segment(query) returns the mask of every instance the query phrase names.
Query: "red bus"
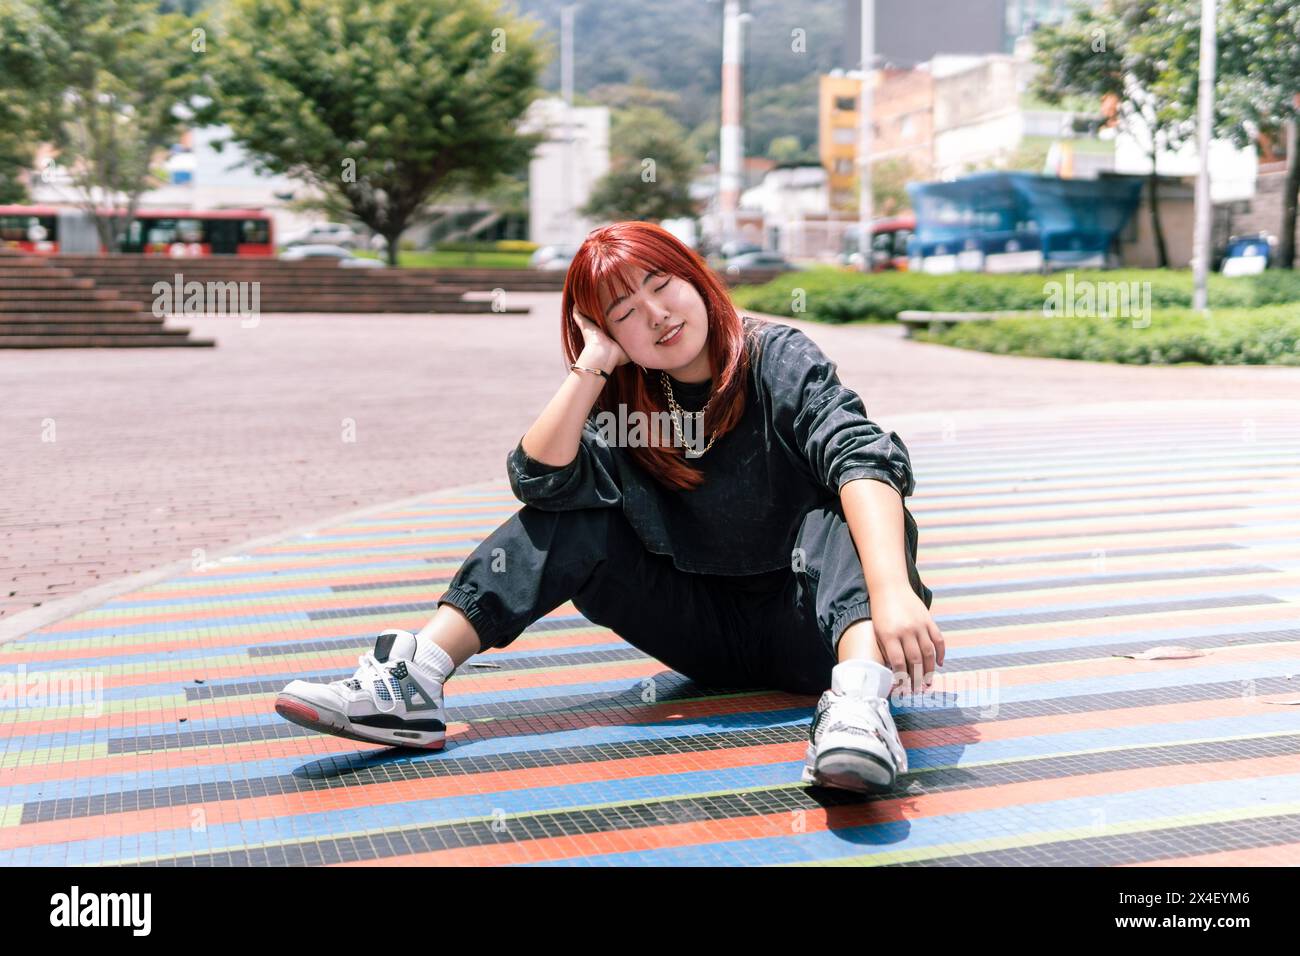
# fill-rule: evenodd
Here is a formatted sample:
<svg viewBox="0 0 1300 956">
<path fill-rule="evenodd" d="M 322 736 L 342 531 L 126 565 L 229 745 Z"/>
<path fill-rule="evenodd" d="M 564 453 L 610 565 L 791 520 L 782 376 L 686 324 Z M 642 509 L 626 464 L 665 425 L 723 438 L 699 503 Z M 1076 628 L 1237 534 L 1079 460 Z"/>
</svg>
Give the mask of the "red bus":
<svg viewBox="0 0 1300 956">
<path fill-rule="evenodd" d="M 908 243 L 915 229 L 915 217 L 911 212 L 872 221 L 872 271 L 908 270 Z M 860 268 L 861 258 L 859 252 L 859 229 L 856 225 L 845 230 L 840 261 L 844 264 Z"/>
<path fill-rule="evenodd" d="M 245 256 L 274 256 L 273 225 L 270 216 L 261 210 L 233 209 L 207 211 L 151 209 L 138 211 L 127 227 L 121 246 L 121 252 L 149 255 L 182 256 L 234 255 Z M 0 205 L 0 245 L 35 253 L 84 252 L 103 251 L 90 215 L 80 209 L 35 205 Z"/>
</svg>

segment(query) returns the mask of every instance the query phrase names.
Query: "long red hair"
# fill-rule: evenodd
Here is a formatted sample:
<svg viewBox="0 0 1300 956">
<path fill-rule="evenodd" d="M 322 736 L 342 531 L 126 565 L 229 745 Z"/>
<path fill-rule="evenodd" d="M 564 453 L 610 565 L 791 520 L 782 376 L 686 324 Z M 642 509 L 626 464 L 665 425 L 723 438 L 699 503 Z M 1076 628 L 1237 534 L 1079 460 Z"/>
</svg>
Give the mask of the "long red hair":
<svg viewBox="0 0 1300 956">
<path fill-rule="evenodd" d="M 743 323 L 721 281 L 696 252 L 658 224 L 626 220 L 593 230 L 578 249 L 567 271 L 562 300 L 561 336 L 566 365 L 575 362 L 584 345 L 582 334 L 574 316 L 575 310 L 593 321 L 613 339 L 600 305 L 600 292 L 603 288 L 610 296 L 635 294 L 633 266 L 648 271 L 662 271 L 690 282 L 705 303 L 708 326 L 707 344 L 712 380 L 703 433 L 707 437 L 728 433 L 740 420 L 744 411 L 749 369 L 749 351 Z M 614 370 L 596 402 L 596 409 L 617 414 L 619 405 L 651 415 L 668 411 L 657 370 L 650 369 L 645 376 L 638 365 L 630 361 Z M 662 485 L 679 490 L 691 490 L 703 483 L 703 475 L 689 464 L 680 445 L 653 445 L 629 447 L 632 458 Z"/>
</svg>

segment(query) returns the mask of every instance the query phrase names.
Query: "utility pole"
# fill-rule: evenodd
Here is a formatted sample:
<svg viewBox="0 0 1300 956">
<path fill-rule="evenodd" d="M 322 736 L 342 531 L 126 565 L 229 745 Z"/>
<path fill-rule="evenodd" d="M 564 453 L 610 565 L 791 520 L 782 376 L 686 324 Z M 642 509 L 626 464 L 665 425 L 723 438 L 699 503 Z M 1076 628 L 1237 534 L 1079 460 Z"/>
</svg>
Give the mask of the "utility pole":
<svg viewBox="0 0 1300 956">
<path fill-rule="evenodd" d="M 741 23 L 740 0 L 724 0 L 722 81 L 721 102 L 722 110 L 719 161 L 719 211 L 721 220 L 722 242 L 735 240 L 737 232 L 737 212 L 742 181 L 743 141 L 743 129 L 741 122 L 742 77 L 741 70 Z"/>
<path fill-rule="evenodd" d="M 872 68 L 874 61 L 874 22 L 875 0 L 861 0 L 861 66 L 862 80 L 859 109 L 859 136 L 857 161 L 859 174 L 859 248 L 862 272 L 872 272 L 873 248 L 872 223 L 872 181 L 870 164 L 872 148 L 872 116 L 874 105 L 874 74 Z"/>
<path fill-rule="evenodd" d="M 573 98 L 574 94 L 573 71 L 573 29 L 576 4 L 567 4 L 561 8 L 561 84 L 564 103 L 564 144 L 565 156 L 563 178 L 563 205 L 566 223 L 564 231 L 567 243 L 576 246 L 578 238 L 575 234 L 576 213 L 574 209 L 573 170 L 575 160 L 574 149 Z"/>
<path fill-rule="evenodd" d="M 1194 271 L 1193 309 L 1204 313 L 1208 311 L 1208 276 L 1212 238 L 1212 206 L 1210 192 L 1209 153 L 1213 130 L 1216 47 L 1216 0 L 1202 0 L 1198 100 L 1198 151 L 1199 167 L 1195 190 Z"/>
</svg>

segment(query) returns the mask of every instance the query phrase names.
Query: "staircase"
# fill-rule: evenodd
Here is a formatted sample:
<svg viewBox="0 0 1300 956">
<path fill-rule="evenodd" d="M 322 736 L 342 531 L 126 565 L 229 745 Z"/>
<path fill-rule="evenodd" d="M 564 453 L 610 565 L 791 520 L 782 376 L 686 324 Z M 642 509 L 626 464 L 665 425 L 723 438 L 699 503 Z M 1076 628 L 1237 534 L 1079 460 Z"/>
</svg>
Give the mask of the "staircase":
<svg viewBox="0 0 1300 956">
<path fill-rule="evenodd" d="M 98 288 L 91 279 L 76 277 L 70 269 L 58 265 L 47 256 L 31 256 L 0 248 L 0 348 L 139 347 L 181 346 L 211 347 L 215 341 L 191 337 L 189 328 L 164 328 L 165 319 L 147 312 L 139 301 L 123 299 L 117 291 Z"/>
<path fill-rule="evenodd" d="M 333 259 L 282 260 L 273 258 L 222 256 L 179 258 L 132 255 L 87 255 L 67 254 L 56 256 L 57 263 L 83 278 L 92 279 L 97 288 L 114 290 L 129 298 L 154 302 L 154 283 L 163 282 L 174 287 L 176 273 L 182 275 L 182 282 L 258 283 L 258 305 L 260 312 L 506 314 L 528 313 L 529 308 L 516 306 L 494 309 L 492 300 L 465 300 L 466 291 L 494 289 L 558 289 L 563 283 L 563 273 L 553 276 L 517 269 L 523 275 L 503 286 L 500 270 L 466 270 L 448 274 L 445 270 L 401 268 L 343 268 Z M 541 283 L 532 281 L 541 274 Z"/>
</svg>

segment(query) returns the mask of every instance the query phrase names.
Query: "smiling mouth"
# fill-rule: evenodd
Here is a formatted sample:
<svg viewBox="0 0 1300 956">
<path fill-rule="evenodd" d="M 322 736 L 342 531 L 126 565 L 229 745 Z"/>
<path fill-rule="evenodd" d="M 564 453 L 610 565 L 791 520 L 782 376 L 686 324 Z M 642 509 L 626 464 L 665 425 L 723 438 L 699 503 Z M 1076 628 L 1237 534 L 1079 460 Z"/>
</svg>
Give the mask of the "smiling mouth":
<svg viewBox="0 0 1300 956">
<path fill-rule="evenodd" d="M 684 328 L 684 323 L 679 323 L 670 330 L 655 343 L 658 345 L 663 345 L 670 344 L 676 340 L 680 335 L 680 331 Z"/>
</svg>

